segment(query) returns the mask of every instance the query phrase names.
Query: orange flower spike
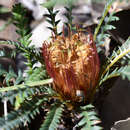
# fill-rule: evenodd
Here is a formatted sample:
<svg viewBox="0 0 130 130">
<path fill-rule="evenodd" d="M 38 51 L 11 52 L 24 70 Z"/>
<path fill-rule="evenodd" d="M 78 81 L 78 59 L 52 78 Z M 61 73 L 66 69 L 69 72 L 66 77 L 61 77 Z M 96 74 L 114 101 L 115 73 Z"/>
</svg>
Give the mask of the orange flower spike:
<svg viewBox="0 0 130 130">
<path fill-rule="evenodd" d="M 45 62 L 47 71 L 49 75 L 53 78 L 54 82 L 53 87 L 61 96 L 64 100 L 70 100 L 73 102 L 79 102 L 81 98 L 82 95 L 87 102 L 91 97 L 92 93 L 96 86 L 98 80 L 100 68 L 99 62 L 99 58 L 96 50 L 96 46 L 93 40 L 93 38 L 92 34 L 90 34 L 86 35 L 80 32 L 79 32 L 75 34 L 74 34 L 70 37 L 57 36 L 57 37 L 53 39 L 52 43 L 48 43 L 44 42 L 43 47 L 43 55 Z"/>
</svg>

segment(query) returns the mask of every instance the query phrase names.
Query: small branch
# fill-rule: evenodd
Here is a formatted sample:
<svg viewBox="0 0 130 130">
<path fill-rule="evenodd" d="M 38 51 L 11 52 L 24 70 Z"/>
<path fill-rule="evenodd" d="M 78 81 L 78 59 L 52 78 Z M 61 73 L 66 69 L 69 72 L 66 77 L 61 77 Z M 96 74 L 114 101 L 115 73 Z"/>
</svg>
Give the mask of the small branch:
<svg viewBox="0 0 130 130">
<path fill-rule="evenodd" d="M 96 38 L 102 24 L 109 10 L 110 9 L 113 2 L 113 0 L 108 0 L 108 3 L 107 3 L 103 13 L 102 18 L 101 18 L 97 27 L 95 30 L 94 35 L 94 41 L 96 41 Z"/>
<path fill-rule="evenodd" d="M 48 84 L 53 83 L 53 79 L 51 79 L 53 78 L 49 79 L 38 81 L 28 83 L 17 85 L 12 86 L 3 88 L 0 88 L 0 92 L 4 92 L 13 90 L 22 89 L 28 87 L 32 87 L 44 85 Z"/>
<path fill-rule="evenodd" d="M 98 87 L 103 83 L 109 79 L 120 76 L 120 73 L 116 73 L 116 74 L 109 75 L 107 78 L 100 83 L 99 84 L 97 87 Z"/>
<path fill-rule="evenodd" d="M 112 61 L 113 62 L 109 64 L 102 74 L 103 75 L 113 66 L 116 62 L 127 54 L 130 53 L 130 49 L 127 50 L 123 53 L 122 53 Z"/>
</svg>

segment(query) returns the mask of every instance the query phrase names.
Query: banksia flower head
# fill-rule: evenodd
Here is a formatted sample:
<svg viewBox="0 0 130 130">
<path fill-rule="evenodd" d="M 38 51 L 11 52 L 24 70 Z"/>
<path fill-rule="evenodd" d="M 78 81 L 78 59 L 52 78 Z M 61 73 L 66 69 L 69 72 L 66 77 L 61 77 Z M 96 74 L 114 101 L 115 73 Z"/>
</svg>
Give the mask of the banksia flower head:
<svg viewBox="0 0 130 130">
<path fill-rule="evenodd" d="M 52 77 L 54 81 L 53 88 L 59 93 L 62 98 L 62 99 L 69 100 L 73 102 L 77 102 L 81 101 L 81 97 L 85 99 L 87 102 L 92 95 L 92 94 L 95 89 L 98 80 L 99 74 L 99 58 L 96 49 L 95 43 L 94 43 L 92 34 L 90 34 L 86 35 L 81 32 L 78 32 L 78 33 L 71 35 L 68 37 L 61 36 L 53 37 L 51 42 L 50 43 L 44 42 L 43 47 L 43 56 L 45 61 L 46 67 L 48 74 Z"/>
</svg>

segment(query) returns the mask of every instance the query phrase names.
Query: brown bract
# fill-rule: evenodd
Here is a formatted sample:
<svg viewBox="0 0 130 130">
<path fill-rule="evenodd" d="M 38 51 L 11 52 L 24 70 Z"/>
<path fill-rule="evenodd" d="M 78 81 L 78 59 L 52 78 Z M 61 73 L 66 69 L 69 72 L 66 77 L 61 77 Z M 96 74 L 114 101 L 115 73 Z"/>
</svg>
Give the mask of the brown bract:
<svg viewBox="0 0 130 130">
<path fill-rule="evenodd" d="M 45 62 L 47 71 L 49 75 L 53 78 L 54 82 L 53 87 L 60 95 L 64 100 L 69 100 L 73 102 L 77 102 L 81 101 L 81 99 L 89 100 L 92 94 L 92 93 L 96 86 L 98 80 L 99 74 L 99 58 L 96 49 L 95 43 L 94 43 L 92 34 L 90 34 L 86 35 L 81 32 L 77 32 L 79 33 L 74 34 L 70 37 L 58 36 L 57 37 L 52 39 L 52 42 L 48 43 L 44 41 L 43 48 L 43 55 Z"/>
</svg>

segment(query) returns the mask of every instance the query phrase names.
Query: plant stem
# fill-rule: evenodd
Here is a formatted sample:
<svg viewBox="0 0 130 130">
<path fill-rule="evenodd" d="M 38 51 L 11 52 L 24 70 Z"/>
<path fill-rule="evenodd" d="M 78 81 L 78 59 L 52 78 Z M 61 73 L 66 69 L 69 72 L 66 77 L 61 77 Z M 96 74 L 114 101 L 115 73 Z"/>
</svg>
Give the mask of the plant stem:
<svg viewBox="0 0 130 130">
<path fill-rule="evenodd" d="M 96 38 L 102 24 L 111 6 L 114 0 L 108 0 L 108 1 L 105 8 L 101 19 L 100 20 L 98 25 L 96 29 L 95 28 L 94 37 L 94 41 L 96 41 Z"/>
<path fill-rule="evenodd" d="M 16 85 L 8 87 L 2 88 L 0 88 L 0 92 L 4 92 L 13 90 L 22 89 L 28 87 L 32 87 L 44 85 L 48 84 L 53 83 L 53 79 L 51 79 L 53 78 L 39 81 L 37 81 L 24 84 Z"/>
<path fill-rule="evenodd" d="M 130 53 L 130 49 L 127 50 L 123 53 L 122 53 L 111 62 L 107 67 L 102 74 L 103 75 L 114 65 L 117 61 L 127 54 Z"/>
</svg>

